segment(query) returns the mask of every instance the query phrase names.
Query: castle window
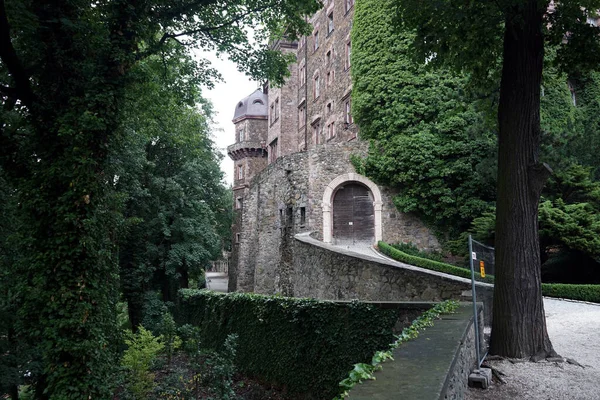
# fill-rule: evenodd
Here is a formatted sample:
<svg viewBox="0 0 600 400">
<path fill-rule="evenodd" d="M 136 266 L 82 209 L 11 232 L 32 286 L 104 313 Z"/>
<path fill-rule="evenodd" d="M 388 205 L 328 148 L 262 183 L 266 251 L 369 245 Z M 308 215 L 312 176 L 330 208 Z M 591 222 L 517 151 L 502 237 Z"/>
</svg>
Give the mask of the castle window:
<svg viewBox="0 0 600 400">
<path fill-rule="evenodd" d="M 305 225 L 306 221 L 306 209 L 305 207 L 301 207 L 300 210 L 300 225 L 303 226 Z"/>
<path fill-rule="evenodd" d="M 238 131 L 238 142 L 240 142 L 244 141 L 245 137 L 245 131 L 243 127 L 241 127 Z"/>
<path fill-rule="evenodd" d="M 329 115 L 332 111 L 332 104 L 333 103 L 329 102 L 326 107 L 327 108 L 327 112 Z"/>
<path fill-rule="evenodd" d="M 275 111 L 274 109 L 275 117 L 275 121 L 278 120 L 279 116 L 279 98 L 276 98 L 275 103 Z"/>
<path fill-rule="evenodd" d="M 347 42 L 346 45 L 346 51 L 345 64 L 345 68 L 346 70 L 350 68 L 351 64 L 350 65 L 351 55 L 351 42 Z"/>
<path fill-rule="evenodd" d="M 259 104 L 264 105 L 263 101 L 259 99 L 255 99 L 253 102 L 253 104 Z"/>
<path fill-rule="evenodd" d="M 319 47 L 319 33 L 317 30 L 314 34 L 314 51 L 316 51 Z"/>
<path fill-rule="evenodd" d="M 319 97 L 320 93 L 320 89 L 319 76 L 316 76 L 314 79 L 313 98 L 316 99 Z"/>
<path fill-rule="evenodd" d="M 345 11 L 346 13 L 351 10 L 354 5 L 355 0 L 345 0 Z"/>
<path fill-rule="evenodd" d="M 301 88 L 306 82 L 306 69 L 305 65 L 301 65 L 299 68 L 299 72 L 300 86 Z"/>
<path fill-rule="evenodd" d="M 305 126 L 306 120 L 306 107 L 307 106 L 303 105 L 299 107 L 299 128 Z"/>
<path fill-rule="evenodd" d="M 334 29 L 334 23 L 333 10 L 328 16 L 328 35 L 332 33 Z"/>
<path fill-rule="evenodd" d="M 332 70 L 327 72 L 327 85 L 329 86 L 333 84 L 334 80 L 335 73 L 334 70 Z"/>
<path fill-rule="evenodd" d="M 327 138 L 328 140 L 333 138 L 335 135 L 335 128 L 334 121 L 327 126 Z"/>
<path fill-rule="evenodd" d="M 274 116 L 274 112 L 275 106 L 274 108 L 274 103 L 271 103 L 270 107 L 270 111 L 269 115 L 270 123 L 273 124 L 275 120 Z"/>
<path fill-rule="evenodd" d="M 327 65 L 330 65 L 332 60 L 332 50 L 328 50 L 326 54 L 326 57 Z"/>
<path fill-rule="evenodd" d="M 278 157 L 278 140 L 277 138 L 273 140 L 269 146 L 269 163 L 271 163 L 275 162 Z"/>
<path fill-rule="evenodd" d="M 238 178 L 239 180 L 244 179 L 244 166 L 242 165 L 238 165 Z"/>
<path fill-rule="evenodd" d="M 345 123 L 350 124 L 354 123 L 353 122 L 353 119 L 351 113 L 351 100 L 350 98 L 346 100 L 345 105 Z"/>
<path fill-rule="evenodd" d="M 321 131 L 321 127 L 320 120 L 318 120 L 312 124 L 313 138 L 313 143 L 315 144 L 319 144 L 319 138 Z"/>
<path fill-rule="evenodd" d="M 238 244 L 240 243 L 241 234 L 240 233 L 236 233 L 235 238 L 235 243 Z"/>
<path fill-rule="evenodd" d="M 237 197 L 236 200 L 235 208 L 238 209 L 244 208 L 243 207 L 243 201 L 242 197 Z"/>
</svg>

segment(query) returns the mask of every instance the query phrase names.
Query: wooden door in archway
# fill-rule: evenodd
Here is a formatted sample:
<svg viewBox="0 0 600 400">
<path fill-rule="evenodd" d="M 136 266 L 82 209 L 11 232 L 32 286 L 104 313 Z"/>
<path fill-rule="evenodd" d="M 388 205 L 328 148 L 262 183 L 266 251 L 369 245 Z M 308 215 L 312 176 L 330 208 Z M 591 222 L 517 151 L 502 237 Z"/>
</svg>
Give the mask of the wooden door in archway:
<svg viewBox="0 0 600 400">
<path fill-rule="evenodd" d="M 337 188 L 334 195 L 333 206 L 333 235 L 334 243 L 339 244 L 374 243 L 374 238 L 375 222 L 373 200 L 373 196 L 370 190 L 366 186 L 352 181 Z"/>
</svg>

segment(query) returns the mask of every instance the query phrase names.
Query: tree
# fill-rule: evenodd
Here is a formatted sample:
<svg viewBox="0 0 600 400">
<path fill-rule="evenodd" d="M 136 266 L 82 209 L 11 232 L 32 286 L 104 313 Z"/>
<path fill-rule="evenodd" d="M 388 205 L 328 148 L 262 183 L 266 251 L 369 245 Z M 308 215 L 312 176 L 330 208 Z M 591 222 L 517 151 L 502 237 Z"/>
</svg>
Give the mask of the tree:
<svg viewBox="0 0 600 400">
<path fill-rule="evenodd" d="M 110 398 L 111 374 L 115 366 L 116 339 L 115 308 L 118 273 L 116 259 L 117 229 L 120 219 L 120 201 L 114 194 L 113 179 L 107 172 L 109 156 L 122 137 L 121 111 L 125 95 L 138 78 L 131 70 L 140 60 L 159 53 L 169 41 L 226 54 L 252 76 L 282 82 L 289 58 L 266 48 L 253 46 L 244 28 L 253 25 L 259 43 L 269 35 L 279 34 L 286 25 L 290 36 L 308 28 L 304 15 L 313 13 L 320 6 L 316 0 L 270 2 L 259 0 L 178 0 L 165 2 L 156 0 L 102 0 L 90 2 L 79 0 L 18 0 L 7 2 L 0 0 L 0 89 L 3 105 L 0 115 L 0 164 L 19 196 L 23 256 L 11 271 L 18 279 L 15 285 L 20 303 L 16 326 L 40 350 L 43 373 L 35 376 L 36 397 L 57 399 Z M 215 76 L 215 71 L 200 61 L 198 74 L 208 84 Z"/>
<path fill-rule="evenodd" d="M 409 56 L 409 47 L 415 35 L 409 30 L 395 30 L 393 22 L 394 1 L 364 0 L 356 4 L 352 35 L 352 77 L 353 81 L 352 114 L 360 129 L 361 138 L 372 139 L 368 157 L 357 164 L 358 169 L 378 182 L 399 189 L 393 201 L 400 211 L 415 213 L 447 237 L 452 237 L 465 230 L 473 219 L 489 208 L 495 198 L 495 161 L 496 137 L 493 127 L 486 122 L 487 115 L 479 109 L 481 105 L 468 93 L 466 76 L 447 69 L 426 69 Z"/>
<path fill-rule="evenodd" d="M 123 122 L 126 144 L 113 155 L 114 175 L 119 177 L 115 188 L 126 196 L 125 217 L 129 221 L 127 231 L 119 247 L 122 286 L 127 300 L 130 319 L 134 330 L 143 319 L 142 313 L 144 296 L 150 290 L 161 291 L 163 301 L 174 302 L 177 289 L 188 287 L 190 277 L 197 279 L 211 260 L 220 257 L 223 244 L 217 233 L 225 229 L 221 224 L 231 225 L 229 221 L 217 219 L 222 209 L 230 208 L 219 165 L 220 158 L 210 139 L 210 107 L 201 97 L 193 70 L 191 57 L 172 47 L 168 58 L 152 56 L 139 64 L 134 72 L 147 76 L 133 89 L 125 106 Z M 205 104 L 201 111 L 195 107 Z"/>
<path fill-rule="evenodd" d="M 546 45 L 559 46 L 556 61 L 560 66 L 586 68 L 596 62 L 599 29 L 587 23 L 587 16 L 600 7 L 599 1 L 566 1 L 550 5 L 550 1 L 530 0 L 523 1 L 511 0 L 468 2 L 457 0 L 446 0 L 435 2 L 424 2 L 416 0 L 402 0 L 398 6 L 398 14 L 404 24 L 417 32 L 414 47 L 421 60 L 427 59 L 434 63 L 444 63 L 470 72 L 474 80 L 486 81 L 501 64 L 500 89 L 498 111 L 498 170 L 496 236 L 496 281 L 493 311 L 494 315 L 490 348 L 491 353 L 505 356 L 541 358 L 555 354 L 547 333 L 542 299 L 538 228 L 538 204 L 543 187 L 551 172 L 550 168 L 539 161 L 541 133 L 540 122 L 541 79 L 544 66 L 544 53 Z"/>
</svg>

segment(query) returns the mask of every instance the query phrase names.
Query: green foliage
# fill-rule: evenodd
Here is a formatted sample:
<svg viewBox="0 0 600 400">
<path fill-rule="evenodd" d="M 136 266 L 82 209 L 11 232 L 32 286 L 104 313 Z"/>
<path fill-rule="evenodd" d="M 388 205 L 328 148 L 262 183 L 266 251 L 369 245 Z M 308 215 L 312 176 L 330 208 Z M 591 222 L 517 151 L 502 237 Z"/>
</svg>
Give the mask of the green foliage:
<svg viewBox="0 0 600 400">
<path fill-rule="evenodd" d="M 118 341 L 115 314 L 119 276 L 116 257 L 123 221 L 121 213 L 124 197 L 115 194 L 115 182 L 121 175 L 114 173 L 112 153 L 129 145 L 133 115 L 128 115 L 127 102 L 136 96 L 139 86 L 150 87 L 164 77 L 139 72 L 147 65 L 144 61 L 156 56 L 155 62 L 170 70 L 174 62 L 182 74 L 172 74 L 162 82 L 173 91 L 203 83 L 209 85 L 219 74 L 204 60 L 179 62 L 186 46 L 199 48 L 227 56 L 252 77 L 282 82 L 286 74 L 289 57 L 268 48 L 263 39 L 281 34 L 283 25 L 291 37 L 308 32 L 309 26 L 304 17 L 321 7 L 316 0 L 266 2 L 250 0 L 228 0 L 225 13 L 223 2 L 132 0 L 84 2 L 73 0 L 58 0 L 53 2 L 16 0 L 0 3 L 0 37 L 0 87 L 3 103 L 0 113 L 0 164 L 15 192 L 19 206 L 19 258 L 11 267 L 14 291 L 18 294 L 19 306 L 15 314 L 15 329 L 25 342 L 32 344 L 40 354 L 41 368 L 33 372 L 33 385 L 38 396 L 60 399 L 109 398 L 112 392 L 112 375 L 115 371 Z M 171 247 L 160 267 L 173 279 L 185 263 L 202 266 L 187 258 L 190 253 L 203 255 L 206 251 L 195 251 L 190 240 L 183 245 Z M 202 227 L 184 219 L 171 220 L 164 214 L 155 218 L 177 234 L 195 236 Z M 183 115 L 191 120 L 186 129 L 194 130 L 197 120 L 188 101 L 188 108 L 164 107 L 157 115 Z M 211 227 L 210 208 L 195 198 L 184 206 L 188 211 L 204 215 Z M 205 163 L 187 164 L 180 176 L 194 177 Z M 170 153 L 155 151 L 155 155 L 166 165 Z M 133 316 L 140 305 L 130 302 L 129 313 Z M 148 124 L 158 119 L 139 114 Z M 153 276 L 143 267 L 139 277 Z M 253 27 L 254 38 L 246 34 L 248 26 Z M 177 119 L 179 129 L 184 125 L 185 117 Z M 141 222 L 136 215 L 127 222 Z M 162 180 L 169 187 L 170 179 Z"/>
<path fill-rule="evenodd" d="M 180 291 L 180 303 L 176 320 L 180 323 L 188 323 L 199 327 L 199 339 L 206 348 L 218 348 L 229 334 L 235 333 L 239 336 L 235 366 L 242 372 L 251 376 L 258 376 L 264 381 L 284 385 L 293 393 L 301 393 L 318 398 L 331 398 L 337 394 L 336 384 L 344 378 L 355 363 L 370 361 L 375 351 L 388 345 L 393 339 L 393 328 L 398 318 L 398 310 L 381 308 L 360 302 L 336 303 L 311 299 L 303 299 L 240 293 L 221 294 L 213 292 L 184 289 Z"/>
<path fill-rule="evenodd" d="M 214 400 L 235 400 L 237 397 L 233 389 L 233 377 L 236 371 L 235 365 L 236 351 L 238 336 L 237 334 L 229 334 L 225 340 L 222 351 L 214 351 L 209 354 L 205 362 L 206 367 L 203 378 L 207 382 L 212 393 L 215 395 Z"/>
<path fill-rule="evenodd" d="M 164 350 L 166 354 L 167 358 L 167 366 L 170 367 L 173 354 L 177 349 L 181 347 L 182 341 L 177 334 L 177 327 L 171 313 L 165 312 L 162 316 L 161 322 L 159 328 L 160 336 L 164 345 Z"/>
<path fill-rule="evenodd" d="M 479 111 L 477 102 L 468 96 L 466 90 L 467 77 L 445 70 L 436 70 L 410 59 L 409 48 L 415 36 L 410 30 L 396 30 L 393 19 L 396 1 L 364 0 L 356 4 L 352 35 L 353 116 L 360 129 L 361 138 L 373 139 L 366 160 L 353 160 L 356 167 L 378 182 L 397 188 L 399 192 L 394 199 L 395 207 L 404 212 L 413 212 L 442 231 L 456 234 L 467 227 L 469 222 L 488 208 L 495 196 L 495 156 L 496 140 L 494 132 L 486 120 L 486 114 Z"/>
<path fill-rule="evenodd" d="M 397 244 L 391 244 L 392 247 L 404 253 L 422 258 L 429 259 L 435 261 L 442 262 L 443 259 L 442 254 L 436 251 L 430 252 L 425 251 L 421 251 L 418 247 L 411 243 L 401 243 Z"/>
<path fill-rule="evenodd" d="M 569 284 L 562 284 L 558 283 L 550 284 L 542 284 L 543 294 L 545 296 L 563 298 L 567 299 L 585 301 L 589 302 L 600 303 L 600 285 L 591 285 Z"/>
<path fill-rule="evenodd" d="M 389 345 L 389 349 L 385 351 L 376 351 L 370 363 L 358 363 L 354 365 L 354 369 L 349 373 L 348 377 L 341 381 L 339 385 L 343 392 L 333 400 L 341 400 L 349 396 L 349 391 L 357 384 L 361 384 L 363 380 L 371 379 L 375 379 L 374 372 L 383 368 L 380 364 L 388 360 L 393 360 L 392 350 L 397 349 L 405 342 L 416 338 L 420 332 L 428 327 L 433 326 L 434 322 L 442 314 L 446 314 L 453 313 L 459 306 L 458 302 L 452 300 L 448 300 L 438 304 L 415 319 L 409 327 L 404 328 L 400 334 L 395 336 L 394 342 Z"/>
<path fill-rule="evenodd" d="M 377 246 L 381 252 L 396 260 L 420 267 L 461 277 L 471 279 L 471 274 L 470 270 L 458 267 L 448 264 L 441 263 L 410 255 L 402 252 L 385 243 L 380 241 Z M 559 283 L 542 283 L 542 292 L 544 296 L 565 298 L 573 300 L 580 300 L 592 302 L 600 302 L 600 285 L 565 284 Z M 484 282 L 490 283 L 494 283 L 494 276 L 487 274 L 485 278 L 480 278 L 476 272 L 475 278 Z"/>
<path fill-rule="evenodd" d="M 128 389 L 136 399 L 142 400 L 147 398 L 148 394 L 154 389 L 154 375 L 150 371 L 151 364 L 165 347 L 161 337 L 157 337 L 140 325 L 138 333 L 134 334 L 129 332 L 126 333 L 125 342 L 129 348 L 124 352 L 121 364 L 128 372 Z"/>
<path fill-rule="evenodd" d="M 383 242 L 378 242 L 378 247 L 381 252 L 398 261 L 424 268 L 457 276 L 469 279 L 471 279 L 471 273 L 470 269 L 463 268 L 448 264 L 423 258 L 405 253 Z M 475 275 L 475 279 L 481 281 L 489 283 L 493 283 L 493 276 L 487 275 L 483 278 L 481 278 L 480 274 L 476 272 Z"/>
</svg>

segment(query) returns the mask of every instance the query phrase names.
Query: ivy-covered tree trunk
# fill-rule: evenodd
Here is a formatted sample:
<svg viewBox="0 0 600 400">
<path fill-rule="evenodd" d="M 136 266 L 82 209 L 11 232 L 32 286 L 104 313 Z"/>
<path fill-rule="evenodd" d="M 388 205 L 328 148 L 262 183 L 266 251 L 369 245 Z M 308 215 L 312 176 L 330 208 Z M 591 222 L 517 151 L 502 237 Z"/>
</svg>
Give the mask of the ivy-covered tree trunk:
<svg viewBox="0 0 600 400">
<path fill-rule="evenodd" d="M 529 0 L 526 5 L 515 6 L 514 13 L 508 13 L 505 21 L 504 54 L 498 115 L 499 127 L 496 246 L 496 280 L 493 309 L 493 322 L 490 353 L 502 356 L 520 358 L 533 355 L 535 359 L 555 354 L 547 332 L 541 290 L 541 271 L 538 229 L 538 205 L 542 189 L 549 174 L 549 169 L 538 161 L 540 145 L 540 89 L 543 66 L 544 47 L 542 31 L 544 8 L 536 0 Z"/>
</svg>

